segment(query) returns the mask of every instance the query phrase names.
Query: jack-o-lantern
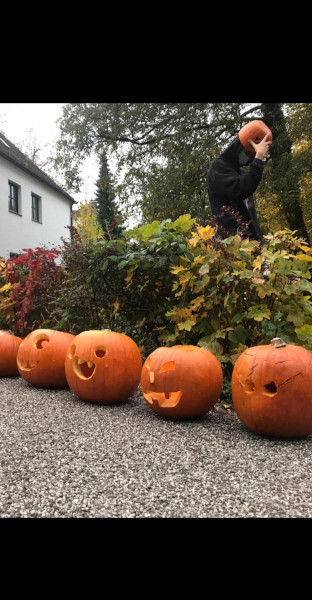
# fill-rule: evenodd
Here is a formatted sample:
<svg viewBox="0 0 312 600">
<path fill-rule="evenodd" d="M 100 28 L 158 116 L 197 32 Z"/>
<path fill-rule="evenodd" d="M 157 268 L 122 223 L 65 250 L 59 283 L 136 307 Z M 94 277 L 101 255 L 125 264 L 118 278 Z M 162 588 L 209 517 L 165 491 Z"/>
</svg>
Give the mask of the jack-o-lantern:
<svg viewBox="0 0 312 600">
<path fill-rule="evenodd" d="M 9 332 L 0 330 L 0 377 L 5 377 L 18 376 L 19 373 L 16 360 L 17 356 L 18 349 L 23 339 L 14 335 Z"/>
<path fill-rule="evenodd" d="M 232 376 L 232 393 L 233 405 L 239 418 L 247 428 L 257 434 L 279 437 L 298 437 L 307 435 L 312 432 L 312 353 L 302 347 L 291 344 L 287 344 L 278 338 L 274 338 L 269 345 L 262 345 L 249 348 L 244 351 L 235 363 Z"/>
<path fill-rule="evenodd" d="M 68 348 L 75 336 L 68 333 L 50 329 L 37 329 L 27 335 L 20 345 L 17 354 L 17 364 L 20 375 L 29 383 L 38 387 L 55 388 L 67 387 L 67 382 L 65 372 L 65 359 Z"/>
<path fill-rule="evenodd" d="M 259 120 L 253 120 L 245 125 L 239 132 L 239 139 L 245 150 L 253 155 L 255 154 L 254 148 L 252 146 L 249 141 L 250 140 L 257 144 L 264 138 L 267 133 L 270 134 L 267 141 L 272 141 L 272 133 L 270 129 L 263 121 Z"/>
<path fill-rule="evenodd" d="M 166 347 L 159 347 L 149 355 L 143 365 L 141 377 L 141 387 L 143 395 L 151 409 L 156 413 L 164 417 L 175 418 L 185 418 L 202 416 L 210 410 L 218 400 L 222 389 L 223 377 L 221 366 L 216 357 L 206 349 L 191 345 L 176 345 L 170 348 Z"/>
<path fill-rule="evenodd" d="M 134 340 L 125 334 L 108 330 L 89 330 L 81 333 L 76 336 L 68 350 L 65 362 L 65 371 L 69 387 L 79 398 L 92 402 L 106 404 L 120 403 L 128 399 L 135 391 L 139 385 L 142 366 L 142 360 L 140 351 Z"/>
</svg>

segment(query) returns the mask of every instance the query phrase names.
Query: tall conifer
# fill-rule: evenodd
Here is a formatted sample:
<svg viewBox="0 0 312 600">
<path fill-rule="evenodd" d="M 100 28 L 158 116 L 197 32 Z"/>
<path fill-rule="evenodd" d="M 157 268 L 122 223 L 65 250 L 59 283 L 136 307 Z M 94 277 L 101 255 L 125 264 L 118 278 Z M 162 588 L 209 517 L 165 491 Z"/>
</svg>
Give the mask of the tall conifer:
<svg viewBox="0 0 312 600">
<path fill-rule="evenodd" d="M 100 158 L 100 162 L 99 177 L 96 183 L 96 193 L 95 198 L 98 220 L 105 234 L 111 235 L 114 237 L 120 235 L 123 228 L 122 225 L 122 216 L 116 204 L 113 186 L 112 176 L 109 169 L 107 157 L 105 151 L 103 151 Z"/>
</svg>

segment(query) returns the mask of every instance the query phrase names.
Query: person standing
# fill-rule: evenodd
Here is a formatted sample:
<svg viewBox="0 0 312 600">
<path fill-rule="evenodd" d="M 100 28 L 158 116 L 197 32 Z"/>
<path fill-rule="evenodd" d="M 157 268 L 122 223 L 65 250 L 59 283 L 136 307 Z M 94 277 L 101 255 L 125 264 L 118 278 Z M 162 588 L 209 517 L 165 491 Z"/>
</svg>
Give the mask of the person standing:
<svg viewBox="0 0 312 600">
<path fill-rule="evenodd" d="M 241 129 L 238 135 L 224 151 L 212 163 L 207 174 L 207 181 L 208 195 L 212 214 L 216 219 L 216 223 L 220 228 L 220 237 L 226 237 L 237 234 L 237 220 L 223 211 L 223 207 L 229 207 L 241 215 L 243 221 L 248 228 L 248 236 L 252 239 L 260 241 L 264 238 L 259 224 L 253 195 L 261 181 L 265 164 L 265 160 L 272 142 L 272 131 L 261 121 L 256 120 L 250 122 Z M 241 168 L 248 165 L 248 170 Z"/>
</svg>

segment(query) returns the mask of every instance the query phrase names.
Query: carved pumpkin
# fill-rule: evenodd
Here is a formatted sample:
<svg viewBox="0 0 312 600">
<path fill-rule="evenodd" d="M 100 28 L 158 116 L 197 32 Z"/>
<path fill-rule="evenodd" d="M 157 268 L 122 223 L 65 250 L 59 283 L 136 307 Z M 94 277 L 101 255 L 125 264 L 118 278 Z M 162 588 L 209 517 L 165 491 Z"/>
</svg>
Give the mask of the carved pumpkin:
<svg viewBox="0 0 312 600">
<path fill-rule="evenodd" d="M 38 387 L 55 388 L 67 387 L 67 382 L 65 372 L 65 359 L 68 348 L 75 336 L 69 333 L 48 329 L 37 329 L 27 335 L 20 345 L 17 354 L 17 364 L 20 375 L 29 383 Z"/>
<path fill-rule="evenodd" d="M 68 350 L 65 365 L 66 376 L 69 386 L 76 396 L 84 400 L 98 403 L 109 404 L 123 402 L 133 394 L 139 385 L 142 366 L 142 360 L 140 351 L 134 340 L 125 334 L 106 330 L 90 330 L 78 334 Z"/>
<path fill-rule="evenodd" d="M 258 434 L 270 435 L 278 437 L 297 437 L 304 436 L 312 432 L 312 353 L 302 347 L 286 343 L 278 338 L 274 338 L 269 345 L 263 345 L 252 347 L 244 351 L 235 363 L 232 376 L 232 394 L 233 404 L 238 416 L 248 429 Z"/>
<path fill-rule="evenodd" d="M 18 376 L 19 373 L 16 360 L 17 356 L 18 349 L 23 339 L 8 332 L 0 330 L 0 377 L 5 377 Z"/>
<path fill-rule="evenodd" d="M 190 345 L 177 345 L 170 348 L 160 347 L 151 353 L 143 365 L 141 377 L 141 387 L 143 395 L 151 409 L 156 413 L 164 417 L 175 418 L 185 418 L 202 416 L 212 408 L 220 396 L 223 382 L 223 376 L 220 363 L 214 355 L 206 349 Z"/>
<path fill-rule="evenodd" d="M 268 141 L 272 141 L 272 133 L 270 129 L 263 121 L 259 120 L 253 120 L 245 125 L 239 132 L 239 139 L 245 150 L 253 155 L 255 154 L 254 149 L 249 142 L 250 138 L 256 144 L 260 142 L 268 132 L 271 135 L 268 137 Z"/>
</svg>

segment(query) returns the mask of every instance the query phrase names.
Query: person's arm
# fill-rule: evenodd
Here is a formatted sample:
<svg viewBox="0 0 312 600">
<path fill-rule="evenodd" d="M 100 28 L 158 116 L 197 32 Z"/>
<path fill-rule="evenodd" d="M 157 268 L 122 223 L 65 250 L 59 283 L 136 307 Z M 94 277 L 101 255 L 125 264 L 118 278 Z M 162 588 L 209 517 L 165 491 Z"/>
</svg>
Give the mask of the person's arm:
<svg viewBox="0 0 312 600">
<path fill-rule="evenodd" d="M 228 201 L 230 202 L 231 198 L 243 205 L 244 200 L 253 194 L 259 185 L 262 178 L 264 166 L 264 159 L 267 154 L 271 141 L 267 141 L 268 134 L 257 144 L 249 140 L 255 151 L 255 156 L 249 167 L 249 170 L 239 173 L 235 172 L 232 168 L 224 164 L 218 175 L 220 188 Z"/>
<path fill-rule="evenodd" d="M 253 194 L 256 190 L 261 180 L 265 163 L 261 160 L 255 158 L 250 165 L 249 170 L 241 173 L 236 172 L 230 165 L 224 164 L 220 165 L 218 170 L 214 175 L 214 183 L 215 189 L 219 195 L 224 197 L 224 204 L 230 204 L 234 201 L 243 207 L 245 207 L 244 200 Z"/>
</svg>

